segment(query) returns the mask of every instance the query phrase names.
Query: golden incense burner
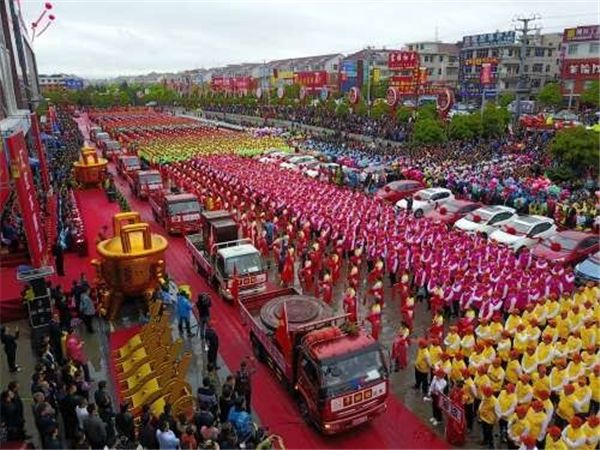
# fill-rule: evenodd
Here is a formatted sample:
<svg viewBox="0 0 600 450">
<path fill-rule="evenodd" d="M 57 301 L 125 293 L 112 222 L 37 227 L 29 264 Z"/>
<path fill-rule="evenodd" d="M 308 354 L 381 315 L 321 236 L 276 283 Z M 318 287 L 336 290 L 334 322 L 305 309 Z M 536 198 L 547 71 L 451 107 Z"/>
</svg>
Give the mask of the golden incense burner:
<svg viewBox="0 0 600 450">
<path fill-rule="evenodd" d="M 98 156 L 95 148 L 83 147 L 81 150 L 81 155 L 80 160 L 73 163 L 76 180 L 81 184 L 86 186 L 97 185 L 103 182 L 106 175 L 108 160 Z"/>
</svg>

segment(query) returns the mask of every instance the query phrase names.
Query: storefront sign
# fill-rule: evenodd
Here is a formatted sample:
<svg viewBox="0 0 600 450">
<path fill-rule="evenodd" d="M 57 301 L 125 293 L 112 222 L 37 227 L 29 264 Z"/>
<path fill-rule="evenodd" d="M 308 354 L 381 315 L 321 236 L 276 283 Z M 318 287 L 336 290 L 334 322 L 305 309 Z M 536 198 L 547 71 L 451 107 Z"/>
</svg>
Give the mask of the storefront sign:
<svg viewBox="0 0 600 450">
<path fill-rule="evenodd" d="M 565 79 L 588 80 L 597 79 L 600 74 L 600 58 L 592 58 L 588 59 L 566 60 L 563 63 L 562 74 L 562 78 Z"/>
<path fill-rule="evenodd" d="M 481 65 L 480 76 L 480 83 L 485 85 L 486 84 L 491 84 L 492 82 L 492 67 L 491 63 L 485 63 Z"/>
<path fill-rule="evenodd" d="M 388 56 L 388 68 L 391 70 L 398 70 L 413 69 L 419 66 L 420 61 L 418 53 L 413 51 L 391 51 Z"/>
<path fill-rule="evenodd" d="M 10 196 L 11 191 L 10 180 L 10 175 L 7 158 L 3 141 L 0 138 L 0 209 L 3 209 L 6 202 Z"/>
<path fill-rule="evenodd" d="M 499 58 L 495 57 L 483 57 L 479 58 L 471 58 L 464 60 L 464 65 L 467 66 L 480 66 L 484 64 L 489 64 L 496 65 L 500 62 Z"/>
<path fill-rule="evenodd" d="M 582 26 L 574 28 L 568 28 L 564 30 L 563 37 L 563 42 L 567 43 L 568 42 L 596 41 L 600 40 L 600 26 L 596 25 L 590 26 Z"/>
<path fill-rule="evenodd" d="M 301 72 L 294 72 L 294 83 L 305 87 L 309 89 L 319 89 L 327 85 L 328 79 L 326 71 L 305 71 Z"/>
<path fill-rule="evenodd" d="M 476 47 L 498 46 L 512 44 L 516 42 L 516 35 L 515 31 L 507 31 L 505 32 L 498 32 L 467 36 L 463 37 L 463 48 Z"/>
<path fill-rule="evenodd" d="M 9 136 L 6 141 L 10 154 L 11 172 L 21 213 L 26 237 L 33 267 L 38 268 L 46 263 L 47 255 L 47 249 L 45 241 L 44 231 L 41 223 L 40 210 L 35 186 L 29 164 L 29 158 L 24 136 L 21 132 Z"/>
</svg>

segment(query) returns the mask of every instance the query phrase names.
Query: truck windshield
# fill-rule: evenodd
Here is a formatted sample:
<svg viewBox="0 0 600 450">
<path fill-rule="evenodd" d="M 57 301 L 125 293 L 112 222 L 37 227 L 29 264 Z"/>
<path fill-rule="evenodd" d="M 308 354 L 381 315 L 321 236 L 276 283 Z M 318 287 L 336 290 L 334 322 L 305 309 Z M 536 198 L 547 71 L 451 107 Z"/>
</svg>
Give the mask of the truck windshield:
<svg viewBox="0 0 600 450">
<path fill-rule="evenodd" d="M 125 158 L 123 161 L 126 167 L 139 167 L 140 165 L 140 163 L 138 159 L 136 158 Z"/>
<path fill-rule="evenodd" d="M 200 206 L 197 200 L 190 200 L 188 201 L 183 201 L 174 203 L 170 203 L 168 206 L 169 213 L 171 216 L 181 214 L 200 213 Z"/>
<path fill-rule="evenodd" d="M 162 182 L 160 174 L 156 174 L 152 173 L 154 174 L 145 174 L 140 176 L 141 185 L 142 184 L 159 184 Z"/>
<path fill-rule="evenodd" d="M 232 276 L 234 272 L 234 265 L 238 275 L 244 275 L 258 272 L 262 270 L 262 264 L 260 256 L 258 253 L 252 253 L 250 254 L 242 255 L 226 259 L 225 264 L 226 276 Z"/>
<path fill-rule="evenodd" d="M 322 378 L 323 386 L 329 395 L 337 394 L 344 391 L 361 387 L 368 383 L 384 378 L 387 372 L 378 346 L 375 345 L 352 354 L 343 358 L 334 358 L 321 361 Z"/>
</svg>

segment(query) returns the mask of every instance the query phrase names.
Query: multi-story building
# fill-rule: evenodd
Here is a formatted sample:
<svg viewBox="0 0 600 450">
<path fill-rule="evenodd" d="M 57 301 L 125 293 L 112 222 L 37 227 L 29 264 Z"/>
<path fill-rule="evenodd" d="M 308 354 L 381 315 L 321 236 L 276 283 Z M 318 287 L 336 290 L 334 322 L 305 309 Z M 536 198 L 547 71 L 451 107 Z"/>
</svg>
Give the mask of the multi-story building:
<svg viewBox="0 0 600 450">
<path fill-rule="evenodd" d="M 438 85 L 446 85 L 452 87 L 457 87 L 459 76 L 459 56 L 460 48 L 459 44 L 443 43 L 435 41 L 425 41 L 421 42 L 410 43 L 405 46 L 408 51 L 414 51 L 418 53 L 420 57 L 420 66 L 427 68 L 428 81 Z"/>
<path fill-rule="evenodd" d="M 83 79 L 74 75 L 58 74 L 48 75 L 40 74 L 38 78 L 40 89 L 44 92 L 46 92 L 64 89 L 71 90 L 78 90 L 83 89 L 85 83 Z"/>
<path fill-rule="evenodd" d="M 569 99 L 569 104 L 577 103 L 580 95 L 593 81 L 600 78 L 600 25 L 591 25 L 565 29 L 562 35 L 562 49 L 560 56 L 562 60 L 561 81 L 562 91 L 563 95 Z"/>
<path fill-rule="evenodd" d="M 347 91 L 354 86 L 361 88 L 368 83 L 369 66 L 371 71 L 372 80 L 375 84 L 380 80 L 385 80 L 394 74 L 388 67 L 389 54 L 395 50 L 383 48 L 379 49 L 371 48 L 367 48 L 351 54 L 350 54 L 341 61 L 340 76 L 340 85 L 342 93 Z"/>
<path fill-rule="evenodd" d="M 464 37 L 460 52 L 459 93 L 463 99 L 477 99 L 483 96 L 494 97 L 505 91 L 516 92 L 519 75 L 519 62 L 521 45 L 514 31 L 505 31 Z M 559 80 L 560 64 L 560 53 L 562 37 L 561 33 L 542 34 L 538 33 L 528 37 L 525 57 L 524 72 L 527 77 L 528 86 L 531 94 L 536 94 L 546 83 Z M 481 84 L 481 69 L 485 64 L 490 64 L 491 74 L 490 83 Z"/>
</svg>

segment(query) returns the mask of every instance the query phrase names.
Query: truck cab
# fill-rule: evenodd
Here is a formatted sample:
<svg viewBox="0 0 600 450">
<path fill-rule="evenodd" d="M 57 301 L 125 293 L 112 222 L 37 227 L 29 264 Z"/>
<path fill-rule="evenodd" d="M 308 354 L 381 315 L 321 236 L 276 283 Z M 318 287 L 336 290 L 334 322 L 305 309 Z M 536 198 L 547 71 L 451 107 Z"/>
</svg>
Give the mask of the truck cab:
<svg viewBox="0 0 600 450">
<path fill-rule="evenodd" d="M 136 171 L 141 169 L 141 165 L 140 161 L 138 157 L 134 155 L 121 155 L 117 160 L 117 170 L 120 175 L 126 178 L 130 176 L 132 172 Z"/>
<path fill-rule="evenodd" d="M 122 153 L 121 146 L 119 142 L 111 139 L 112 140 L 102 141 L 102 145 L 99 145 L 99 147 L 102 151 L 102 156 L 112 161 L 119 157 Z"/>
<path fill-rule="evenodd" d="M 104 144 L 103 143 L 111 139 L 110 135 L 107 132 L 101 131 L 95 133 L 95 136 L 94 141 L 97 147 L 102 148 L 100 147 Z"/>
<path fill-rule="evenodd" d="M 158 170 L 138 170 L 132 174 L 130 188 L 135 196 L 142 199 L 147 199 L 152 192 L 163 189 L 163 184 L 161 175 Z"/>
<path fill-rule="evenodd" d="M 249 239 L 239 239 L 239 228 L 230 212 L 223 210 L 203 211 L 202 216 L 202 232 L 186 236 L 186 243 L 197 271 L 213 283 L 222 297 L 228 300 L 233 300 L 232 290 L 235 276 L 237 277 L 238 285 L 238 292 L 240 297 L 259 293 L 265 290 L 266 286 L 267 276 L 260 253 Z"/>
<path fill-rule="evenodd" d="M 155 194 L 150 195 L 150 203 L 154 218 L 158 222 L 165 228 L 168 233 L 179 233 L 184 234 L 190 232 L 198 232 L 201 228 L 201 207 L 196 196 L 190 193 L 168 194 L 163 191 L 160 191 Z"/>
<path fill-rule="evenodd" d="M 278 379 L 288 387 L 297 400 L 299 411 L 304 420 L 324 434 L 336 434 L 368 422 L 387 409 L 386 400 L 388 393 L 388 371 L 383 352 L 378 342 L 363 329 L 347 323 L 346 314 L 336 315 L 329 305 L 314 297 L 299 294 L 292 288 L 286 288 L 240 299 L 239 303 L 242 322 L 249 326 L 250 339 L 256 358 L 273 369 Z"/>
</svg>

